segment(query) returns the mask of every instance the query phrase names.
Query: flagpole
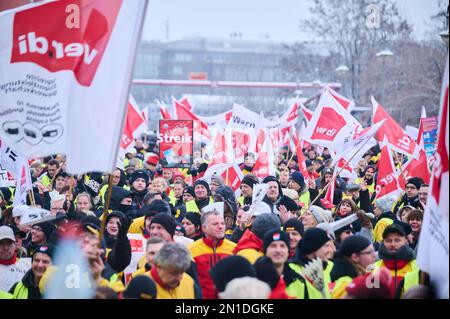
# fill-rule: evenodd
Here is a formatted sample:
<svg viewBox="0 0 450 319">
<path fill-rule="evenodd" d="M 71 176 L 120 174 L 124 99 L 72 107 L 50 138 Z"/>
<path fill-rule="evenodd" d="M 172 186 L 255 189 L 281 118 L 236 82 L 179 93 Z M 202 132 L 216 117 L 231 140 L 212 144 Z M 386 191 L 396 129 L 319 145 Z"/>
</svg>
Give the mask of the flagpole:
<svg viewBox="0 0 450 319">
<path fill-rule="evenodd" d="M 339 171 L 337 174 L 335 174 L 332 178 L 327 184 L 319 193 L 309 205 L 307 205 L 305 211 L 317 201 L 322 194 L 326 191 L 329 186 L 337 177 L 344 169 L 347 165 L 344 165 Z M 347 162 L 348 163 L 350 163 L 352 160 L 359 152 L 365 145 L 370 139 L 369 137 L 361 146 L 350 158 Z"/>
<path fill-rule="evenodd" d="M 34 195 L 33 193 L 33 189 L 29 189 L 31 190 L 28 190 L 28 194 L 31 205 L 32 206 L 36 206 L 35 201 Z"/>
<path fill-rule="evenodd" d="M 289 160 L 287 164 L 287 168 L 289 169 L 289 165 L 293 158 L 296 150 L 298 147 L 300 143 L 300 138 L 298 138 L 298 142 L 299 142 L 296 146 L 295 144 L 295 148 L 296 149 L 292 150 L 292 154 L 290 159 Z M 292 130 L 291 132 L 291 140 L 292 138 Z"/>
<path fill-rule="evenodd" d="M 99 234 L 99 242 L 98 247 L 101 248 L 101 245 L 104 232 L 105 229 L 107 216 L 110 203 L 111 196 L 112 190 L 112 186 L 113 174 L 110 174 L 109 176 L 108 189 L 105 202 L 101 223 L 101 228 Z"/>
<path fill-rule="evenodd" d="M 397 162 L 398 163 L 400 164 L 399 167 L 401 174 L 406 184 L 406 182 L 407 182 L 402 168 L 402 164 L 399 159 L 396 151 L 393 151 L 394 153 L 395 158 Z"/>
</svg>

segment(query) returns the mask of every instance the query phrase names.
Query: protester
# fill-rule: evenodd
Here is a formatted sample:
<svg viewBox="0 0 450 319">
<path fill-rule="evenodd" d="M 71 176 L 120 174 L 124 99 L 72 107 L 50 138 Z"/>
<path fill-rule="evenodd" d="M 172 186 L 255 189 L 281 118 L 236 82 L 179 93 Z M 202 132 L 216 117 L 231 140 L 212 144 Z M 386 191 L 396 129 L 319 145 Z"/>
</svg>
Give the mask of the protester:
<svg viewBox="0 0 450 319">
<path fill-rule="evenodd" d="M 132 275 L 133 278 L 139 275 L 141 275 L 149 271 L 154 265 L 154 257 L 158 251 L 159 251 L 166 241 L 160 237 L 152 237 L 147 240 L 146 245 L 145 254 L 141 259 L 138 264 L 138 268 Z"/>
<path fill-rule="evenodd" d="M 399 209 L 404 206 L 407 205 L 413 206 L 414 208 L 418 208 L 423 209 L 418 195 L 419 191 L 420 188 L 423 183 L 422 179 L 417 177 L 414 177 L 409 179 L 406 183 L 406 191 L 404 195 L 398 200 L 393 209 L 393 213 L 396 214 Z"/>
<path fill-rule="evenodd" d="M 202 292 L 203 298 L 208 299 L 217 299 L 218 295 L 218 292 L 215 288 L 209 274 L 210 269 L 220 260 L 232 254 L 236 244 L 225 238 L 225 222 L 222 215 L 214 210 L 203 215 L 201 219 L 204 237 L 198 240 L 188 247 L 197 266 L 199 279 Z"/>
<path fill-rule="evenodd" d="M 304 227 L 302 223 L 298 220 L 294 218 L 286 221 L 283 226 L 283 230 L 288 234 L 289 238 L 289 258 L 293 258 L 295 255 L 296 249 L 299 242 L 301 240 L 304 233 Z"/>
<path fill-rule="evenodd" d="M 186 232 L 186 237 L 195 240 L 202 238 L 201 221 L 201 217 L 199 213 L 189 212 L 183 217 L 182 224 Z"/>
<path fill-rule="evenodd" d="M 242 181 L 241 182 L 240 188 L 241 192 L 241 197 L 239 198 L 239 202 L 243 205 L 251 205 L 252 202 L 253 190 L 254 185 L 259 183 L 259 180 L 257 176 L 253 174 L 249 173 L 250 174 L 245 175 Z"/>
<path fill-rule="evenodd" d="M 301 217 L 302 224 L 303 224 L 305 229 L 309 229 L 317 226 L 318 224 L 323 223 L 328 223 L 332 221 L 332 215 L 330 211 L 325 210 L 318 206 L 312 205 L 307 209 Z"/>
<path fill-rule="evenodd" d="M 154 258 L 154 267 L 152 267 L 149 273 L 152 280 L 156 283 L 157 291 L 157 299 L 201 299 L 202 297 L 201 291 L 193 278 L 186 273 L 190 266 L 191 262 L 191 256 L 188 249 L 182 245 L 177 243 L 164 243 L 162 248 L 157 252 Z"/>
<path fill-rule="evenodd" d="M 374 238 L 376 242 L 381 242 L 383 239 L 383 232 L 389 225 L 393 224 L 395 220 L 397 220 L 395 215 L 392 211 L 392 207 L 395 201 L 389 196 L 384 196 L 386 197 L 379 198 L 375 200 L 374 209 L 374 214 L 377 219 L 376 223 L 374 227 Z"/>
<path fill-rule="evenodd" d="M 334 284 L 332 295 L 332 299 L 340 299 L 345 293 L 345 288 L 354 278 L 364 275 L 372 270 L 370 267 L 376 260 L 376 252 L 371 242 L 364 237 L 356 235 L 349 237 L 343 241 L 336 258 L 334 260 L 334 265 L 330 274 L 331 280 Z"/>
<path fill-rule="evenodd" d="M 286 291 L 289 296 L 301 299 L 330 299 L 331 297 L 328 287 L 331 281 L 330 274 L 333 267 L 333 264 L 328 257 L 334 251 L 332 240 L 329 236 L 326 231 L 319 228 L 312 228 L 306 230 L 302 239 L 297 246 L 297 253 L 293 260 L 289 264 L 289 266 L 297 275 L 285 278 L 287 287 Z M 311 282 L 302 276 L 302 272 L 305 267 L 316 258 L 319 258 L 323 269 L 323 287 L 317 286 L 317 283 Z"/>
<path fill-rule="evenodd" d="M 213 201 L 212 197 L 209 195 L 211 195 L 211 191 L 208 183 L 203 179 L 199 179 L 195 181 L 194 185 L 194 189 L 195 199 L 188 202 L 186 202 L 186 211 L 198 212 L 206 206 L 212 203 Z"/>
<path fill-rule="evenodd" d="M 18 282 L 10 289 L 10 293 L 12 293 L 12 299 L 41 299 L 42 297 L 39 288 L 39 283 L 43 275 L 49 266 L 52 266 L 52 263 L 54 251 L 54 246 L 41 246 L 37 248 L 32 257 L 31 269 L 24 275 L 22 279 Z"/>
<path fill-rule="evenodd" d="M 30 268 L 30 264 L 24 259 L 18 259 L 16 256 L 16 246 L 15 244 L 16 240 L 13 231 L 13 229 L 7 226 L 0 226 L 0 278 L 2 279 L 0 282 L 0 291 L 9 291 L 14 284 L 22 279 L 25 274 Z"/>
<path fill-rule="evenodd" d="M 407 219 L 407 223 L 412 227 L 413 242 L 411 245 L 412 249 L 416 248 L 419 239 L 422 226 L 423 218 L 423 213 L 421 210 L 415 209 L 417 210 L 413 210 L 408 214 Z"/>
<path fill-rule="evenodd" d="M 389 269 L 393 278 L 392 281 L 392 288 L 395 293 L 401 281 L 406 274 L 417 270 L 417 268 L 414 251 L 409 247 L 405 231 L 399 224 L 393 224 L 385 228 L 383 235 L 383 240 L 378 251 L 378 253 L 380 260 L 375 263 L 375 267 L 378 268 L 385 267 Z"/>
<path fill-rule="evenodd" d="M 209 272 L 212 279 L 216 288 L 219 292 L 219 296 L 225 289 L 229 282 L 230 282 L 234 279 L 246 277 L 250 277 L 255 278 L 256 276 L 255 270 L 254 268 L 247 259 L 241 256 L 236 256 L 232 255 L 219 261 L 216 265 L 211 268 Z"/>
<path fill-rule="evenodd" d="M 270 294 L 271 290 L 268 284 L 262 281 L 255 278 L 249 277 L 242 277 L 231 280 L 227 285 L 224 291 L 219 294 L 220 299 L 269 299 Z"/>
<path fill-rule="evenodd" d="M 275 228 L 279 229 L 281 225 L 279 219 L 274 215 L 270 213 L 265 213 L 257 216 L 251 225 L 251 229 L 247 229 L 244 233 L 242 237 L 237 244 L 233 251 L 234 254 L 244 257 L 251 263 L 254 264 L 259 257 L 263 256 L 263 241 L 265 233 L 270 230 Z"/>
</svg>

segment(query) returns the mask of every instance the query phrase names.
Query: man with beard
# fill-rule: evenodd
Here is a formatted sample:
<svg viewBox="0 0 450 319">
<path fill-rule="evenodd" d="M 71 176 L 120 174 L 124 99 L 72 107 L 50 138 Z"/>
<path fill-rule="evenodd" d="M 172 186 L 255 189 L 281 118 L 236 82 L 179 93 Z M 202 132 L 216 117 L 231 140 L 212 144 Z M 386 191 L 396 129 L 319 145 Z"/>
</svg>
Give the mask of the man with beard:
<svg viewBox="0 0 450 319">
<path fill-rule="evenodd" d="M 380 260 L 375 263 L 375 267 L 378 268 L 385 267 L 389 269 L 393 278 L 392 283 L 395 292 L 403 278 L 410 272 L 418 271 L 418 268 L 416 264 L 415 255 L 413 249 L 409 246 L 405 231 L 402 226 L 396 224 L 392 224 L 385 229 L 383 233 L 383 240 L 378 252 Z"/>
<path fill-rule="evenodd" d="M 353 182 L 360 186 L 363 181 L 364 181 L 369 192 L 369 195 L 371 198 L 375 191 L 376 184 L 374 176 L 375 176 L 375 172 L 376 170 L 374 166 L 370 165 L 369 165 L 365 168 L 364 173 L 364 177 L 360 178 L 358 178 Z"/>
</svg>

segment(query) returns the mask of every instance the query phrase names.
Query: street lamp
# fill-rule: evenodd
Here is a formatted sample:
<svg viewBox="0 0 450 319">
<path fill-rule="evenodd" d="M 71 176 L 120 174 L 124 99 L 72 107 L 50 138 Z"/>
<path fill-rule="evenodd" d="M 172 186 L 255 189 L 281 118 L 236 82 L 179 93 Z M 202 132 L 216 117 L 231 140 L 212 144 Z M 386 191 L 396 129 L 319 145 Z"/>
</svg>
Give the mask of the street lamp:
<svg viewBox="0 0 450 319">
<path fill-rule="evenodd" d="M 386 61 L 390 60 L 393 56 L 394 55 L 392 51 L 388 49 L 383 49 L 385 50 L 379 51 L 376 55 L 376 57 L 380 59 L 382 62 L 382 72 L 386 71 L 385 70 L 385 65 Z M 382 80 L 382 85 L 381 102 L 382 106 L 384 103 L 385 83 L 385 82 L 386 81 Z"/>
<path fill-rule="evenodd" d="M 335 71 L 340 78 L 342 78 L 342 82 L 345 82 L 345 75 L 348 73 L 349 69 L 346 65 L 339 65 L 335 70 Z M 341 83 L 343 84 L 342 94 L 345 95 L 345 91 L 346 85 L 345 83 Z"/>
</svg>

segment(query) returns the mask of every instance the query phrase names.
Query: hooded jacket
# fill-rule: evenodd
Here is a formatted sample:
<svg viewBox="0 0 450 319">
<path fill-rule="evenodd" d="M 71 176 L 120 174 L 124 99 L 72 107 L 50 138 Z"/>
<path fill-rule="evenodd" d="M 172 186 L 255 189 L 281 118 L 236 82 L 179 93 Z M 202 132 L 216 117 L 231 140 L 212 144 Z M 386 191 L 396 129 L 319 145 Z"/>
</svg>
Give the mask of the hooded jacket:
<svg viewBox="0 0 450 319">
<path fill-rule="evenodd" d="M 383 233 L 386 228 L 390 225 L 394 223 L 394 222 L 397 218 L 396 217 L 392 212 L 388 211 L 381 214 L 377 219 L 373 232 L 374 236 L 374 240 L 377 242 L 381 242 L 383 239 Z"/>
<path fill-rule="evenodd" d="M 353 279 L 359 276 L 358 272 L 354 265 L 347 258 L 343 257 L 339 257 L 334 260 L 334 265 L 332 269 L 330 274 L 332 293 L 332 299 L 339 299 L 346 294 L 345 289 L 348 284 L 351 283 Z"/>
<path fill-rule="evenodd" d="M 418 270 L 418 267 L 416 263 L 414 251 L 407 245 L 402 246 L 401 248 L 394 252 L 389 252 L 382 242 L 380 246 L 378 254 L 381 259 L 374 264 L 376 268 L 386 267 L 390 270 L 393 277 L 392 283 L 394 291 L 396 291 L 400 283 L 405 276 L 409 273 Z"/>
<path fill-rule="evenodd" d="M 119 211 L 127 215 L 128 211 L 130 210 L 131 206 L 121 204 L 121 202 L 124 198 L 128 197 L 132 198 L 132 194 L 130 191 L 118 186 L 113 186 L 112 189 L 109 209 Z"/>
<path fill-rule="evenodd" d="M 218 299 L 218 292 L 210 276 L 209 271 L 211 268 L 221 260 L 233 254 L 233 250 L 236 246 L 236 244 L 227 239 L 222 239 L 216 246 L 210 238 L 203 238 L 194 242 L 188 247 L 197 266 L 198 276 L 204 299 Z"/>
<path fill-rule="evenodd" d="M 294 258 L 288 265 L 291 270 L 295 272 L 295 276 L 285 276 L 286 284 L 287 286 L 286 291 L 289 296 L 299 299 L 331 299 L 331 296 L 329 288 L 330 287 L 331 279 L 330 273 L 334 265 L 332 261 L 323 262 L 324 274 L 324 289 L 323 293 L 320 291 L 301 275 L 303 268 L 312 260 L 310 260 L 300 252 L 301 251 L 297 248 L 296 256 Z"/>
<path fill-rule="evenodd" d="M 35 277 L 31 269 L 27 271 L 21 281 L 17 282 L 10 290 L 10 292 L 13 296 L 12 295 L 12 299 L 42 299 L 42 297 L 38 286 L 35 285 Z"/>
<path fill-rule="evenodd" d="M 254 264 L 258 258 L 264 255 L 263 250 L 263 240 L 261 239 L 248 229 L 244 233 L 236 246 L 233 251 L 233 254 L 241 256 L 247 259 L 250 263 Z"/>
</svg>

